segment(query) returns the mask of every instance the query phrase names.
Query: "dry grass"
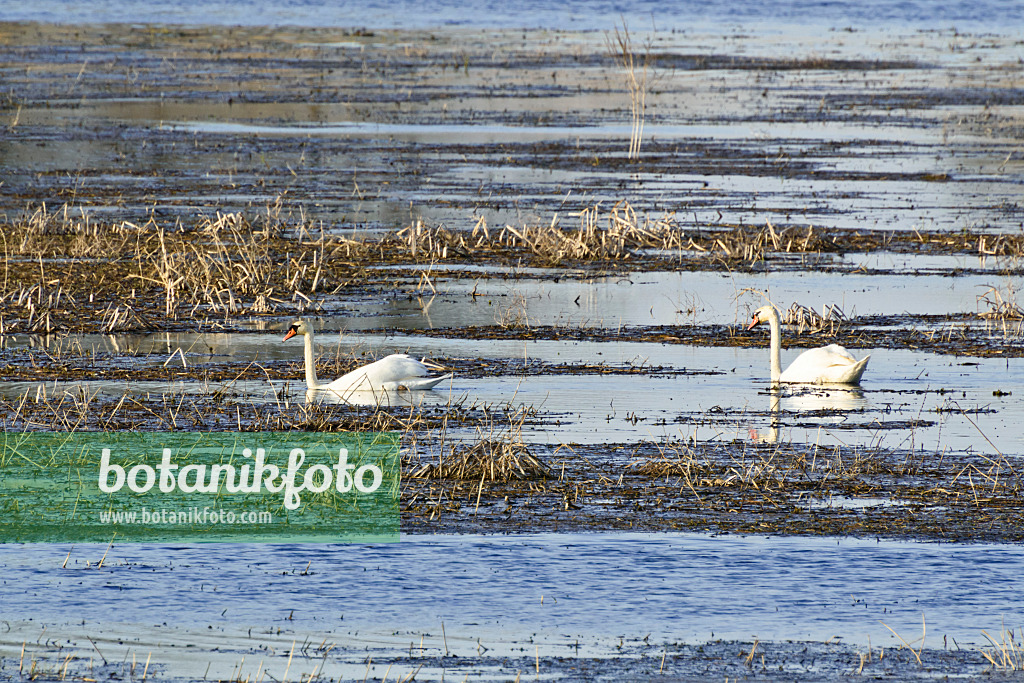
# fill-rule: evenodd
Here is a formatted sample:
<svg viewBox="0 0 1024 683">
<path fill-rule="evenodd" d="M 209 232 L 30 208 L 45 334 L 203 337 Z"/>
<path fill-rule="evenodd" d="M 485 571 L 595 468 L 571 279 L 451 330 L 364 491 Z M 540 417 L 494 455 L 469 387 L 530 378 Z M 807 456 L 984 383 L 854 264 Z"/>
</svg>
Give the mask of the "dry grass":
<svg viewBox="0 0 1024 683">
<path fill-rule="evenodd" d="M 1018 258 L 1024 257 L 1024 235 L 991 235 L 983 234 L 975 236 L 968 233 L 960 235 L 961 242 L 965 244 L 965 251 L 970 249 L 968 245 L 976 242 L 976 255 L 981 256 L 1008 256 Z M 942 238 L 938 236 L 932 236 L 933 241 Z"/>
<path fill-rule="evenodd" d="M 761 228 L 737 227 L 708 233 L 681 226 L 672 213 L 654 217 L 638 214 L 629 203 L 623 201 L 606 208 L 596 205 L 568 215 L 579 220 L 578 228 L 559 227 L 557 216 L 547 225 L 513 227 L 506 226 L 495 233 L 493 239 L 484 222 L 480 221 L 471 236 L 477 241 L 471 245 L 447 232 L 435 232 L 432 242 L 437 245 L 445 244 L 445 239 L 458 238 L 458 250 L 475 250 L 489 243 L 507 248 L 524 250 L 536 257 L 542 265 L 555 266 L 569 263 L 622 262 L 645 257 L 645 252 L 680 260 L 685 256 L 717 263 L 754 262 L 764 260 L 769 252 L 839 251 L 836 240 L 813 228 L 789 228 L 778 230 L 770 223 Z M 433 257 L 440 259 L 441 255 L 435 247 Z"/>
<path fill-rule="evenodd" d="M 450 479 L 487 482 L 506 482 L 520 480 L 532 480 L 553 478 L 550 468 L 530 452 L 527 446 L 521 442 L 503 440 L 483 439 L 471 445 L 455 447 L 449 456 L 444 457 L 439 464 L 427 463 L 411 474 L 411 478 L 438 479 Z"/>
<path fill-rule="evenodd" d="M 994 669 L 1000 671 L 1024 671 L 1024 647 L 1016 641 L 1014 632 L 1003 627 L 1000 632 L 998 641 L 985 631 L 981 632 L 991 645 L 991 649 L 982 648 L 981 653 Z"/>
<path fill-rule="evenodd" d="M 167 370 L 167 383 L 162 391 L 152 393 L 127 391 L 119 395 L 102 394 L 99 389 L 51 383 L 33 383 L 16 394 L 0 398 L 0 428 L 9 431 L 82 431 L 156 430 L 253 431 L 397 431 L 410 436 L 447 424 L 456 425 L 472 424 L 481 419 L 478 411 L 458 398 L 429 411 L 405 407 L 391 409 L 290 401 L 286 396 L 272 394 L 269 387 L 238 386 L 234 381 L 181 383 L 176 372 Z"/>
<path fill-rule="evenodd" d="M 219 324 L 239 315 L 292 315 L 319 308 L 324 298 L 347 288 L 388 280 L 387 272 L 366 270 L 365 263 L 400 264 L 482 263 L 525 264 L 544 267 L 601 265 L 624 269 L 686 265 L 693 268 L 744 267 L 788 253 L 835 253 L 853 249 L 871 250 L 888 246 L 895 237 L 802 227 L 744 226 L 686 227 L 671 214 L 642 215 L 626 202 L 586 207 L 567 216 L 576 220 L 575 226 L 562 226 L 556 213 L 547 224 L 489 227 L 482 217 L 468 233 L 429 226 L 420 221 L 395 232 L 355 239 L 328 233 L 324 226 L 284 217 L 278 201 L 256 215 L 226 214 L 198 220 L 193 225 L 161 224 L 153 216 L 141 223 L 101 223 L 67 206 L 51 212 L 44 206 L 0 225 L 4 264 L 0 287 L 0 334 L 15 332 L 51 333 L 63 330 L 117 332 L 149 330 L 182 321 Z M 978 242 L 972 235 L 924 235 L 916 233 L 902 236 L 908 248 L 933 243 L 959 252 L 981 249 L 1003 253 L 1024 252 L 1024 238 Z M 1011 298 L 993 290 L 978 299 L 988 307 L 983 317 L 1004 320 L 1024 320 L 1024 312 Z M 846 317 L 834 306 L 820 315 L 809 309 L 792 312 L 798 325 L 834 332 Z M 520 307 L 511 307 L 498 323 L 511 327 L 528 327 Z M 420 287 L 435 287 L 426 271 L 420 275 Z"/>
<path fill-rule="evenodd" d="M 511 296 L 511 300 L 505 305 L 501 305 L 496 312 L 495 317 L 495 324 L 502 329 L 511 329 L 526 330 L 530 328 L 530 324 L 526 299 L 525 295 L 517 293 Z"/>
<path fill-rule="evenodd" d="M 132 223 L 98 224 L 65 208 L 51 214 L 44 206 L 17 222 L 0 224 L 0 238 L 5 246 L 3 283 L 0 298 L 5 310 L 0 319 L 0 331 L 52 332 L 63 329 L 93 328 L 106 332 L 152 329 L 152 319 L 195 319 L 302 309 L 311 303 L 313 295 L 323 292 L 327 284 L 325 269 L 327 241 L 301 242 L 295 257 L 296 241 L 283 238 L 284 225 L 275 216 L 273 207 L 253 221 L 239 214 L 218 215 L 189 227 L 159 225 L 153 218 L 140 225 Z"/>
<path fill-rule="evenodd" d="M 1004 338 L 1024 336 L 1024 309 L 1016 302 L 1016 292 L 1011 284 L 1006 290 L 1005 294 L 995 287 L 991 287 L 984 293 L 977 297 L 978 305 L 978 316 L 983 319 L 987 330 L 1000 332 Z"/>
<path fill-rule="evenodd" d="M 802 334 L 806 332 L 835 336 L 839 331 L 842 325 L 849 320 L 838 305 L 825 305 L 822 315 L 812 308 L 793 303 L 789 309 L 785 312 L 782 318 L 783 324 L 793 325 L 797 326 L 797 334 Z"/>
<path fill-rule="evenodd" d="M 750 495 L 774 508 L 796 505 L 803 498 L 828 500 L 837 495 L 852 498 L 861 496 L 878 497 L 877 486 L 869 482 L 887 480 L 886 495 L 914 502 L 934 501 L 944 506 L 954 500 L 976 507 L 998 501 L 1014 500 L 1021 494 L 1022 480 L 1009 458 L 1004 456 L 990 457 L 978 454 L 959 468 L 951 468 L 940 453 L 929 454 L 870 446 L 844 447 L 820 447 L 816 444 L 735 442 L 731 443 L 669 441 L 641 451 L 642 455 L 625 467 L 624 475 L 650 480 L 664 480 L 677 486 L 680 493 L 689 492 L 700 504 L 727 491 L 735 495 Z M 930 480 L 932 485 L 922 488 L 913 483 L 919 479 Z"/>
<path fill-rule="evenodd" d="M 672 443 L 659 447 L 657 457 L 634 461 L 627 466 L 627 473 L 653 478 L 675 478 L 684 483 L 686 488 L 700 498 L 699 489 L 730 487 L 760 491 L 766 493 L 786 488 L 789 467 L 781 465 L 780 450 L 755 450 L 749 460 L 744 452 L 737 454 L 736 449 L 727 448 L 722 449 L 716 444 L 691 445 L 679 443 Z"/>
<path fill-rule="evenodd" d="M 480 406 L 481 425 L 476 428 L 475 440 L 448 442 L 447 424 L 435 440 L 436 462 L 428 462 L 417 467 L 410 476 L 419 479 L 444 479 L 480 482 L 480 487 L 486 482 L 504 482 L 550 478 L 552 474 L 548 466 L 532 453 L 523 440 L 522 432 L 527 420 L 537 412 L 531 408 L 514 406 L 510 403 L 493 406 Z"/>
<path fill-rule="evenodd" d="M 1016 295 L 1012 287 L 1008 288 L 1005 295 L 998 289 L 991 286 L 986 292 L 978 296 L 979 315 L 982 319 L 1003 321 L 1024 319 L 1024 309 L 1016 301 Z"/>
<path fill-rule="evenodd" d="M 648 71 L 650 64 L 650 42 L 647 43 L 644 55 L 641 59 L 634 51 L 630 33 L 624 21 L 621 31 L 617 26 L 614 32 L 614 38 L 608 36 L 607 41 L 609 50 L 625 71 L 627 85 L 630 95 L 632 124 L 628 156 L 628 160 L 637 160 L 639 157 L 645 119 Z"/>
<path fill-rule="evenodd" d="M 609 207 L 595 205 L 567 215 L 578 220 L 578 227 L 562 227 L 556 214 L 548 224 L 511 226 L 489 231 L 484 219 L 480 219 L 467 241 L 461 233 L 418 227 L 416 242 L 431 261 L 442 261 L 454 254 L 499 254 L 518 249 L 534 255 L 541 265 L 560 265 L 569 263 L 618 262 L 657 256 L 729 265 L 764 261 L 777 254 L 814 254 L 853 251 L 868 252 L 890 248 L 912 252 L 918 251 L 923 243 L 942 253 L 988 254 L 994 249 L 996 254 L 1024 257 L 1024 237 L 1001 236 L 994 242 L 985 242 L 994 237 L 985 235 L 913 232 L 909 234 L 831 231 L 813 226 L 777 227 L 768 220 L 763 226 L 684 227 L 672 212 L 657 216 L 639 214 L 628 202 L 620 201 Z"/>
</svg>

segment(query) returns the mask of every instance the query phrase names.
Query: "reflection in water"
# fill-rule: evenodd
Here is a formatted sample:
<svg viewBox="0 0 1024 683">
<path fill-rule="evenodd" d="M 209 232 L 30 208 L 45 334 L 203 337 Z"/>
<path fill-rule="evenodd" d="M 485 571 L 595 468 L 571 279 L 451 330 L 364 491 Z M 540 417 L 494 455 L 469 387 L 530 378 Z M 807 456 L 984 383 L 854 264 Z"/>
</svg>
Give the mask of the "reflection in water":
<svg viewBox="0 0 1024 683">
<path fill-rule="evenodd" d="M 797 411 L 827 411 L 860 410 L 868 406 L 863 390 L 858 387 L 848 387 L 831 386 L 827 387 L 800 387 L 787 396 L 784 402 L 786 410 Z"/>
<path fill-rule="evenodd" d="M 408 405 L 411 401 L 441 408 L 450 400 L 468 400 L 483 405 L 529 406 L 558 418 L 537 425 L 528 433 L 532 443 L 611 443 L 630 439 L 675 436 L 679 417 L 702 415 L 715 404 L 732 416 L 725 422 L 695 426 L 696 438 L 717 438 L 723 426 L 747 438 L 851 446 L 879 444 L 896 446 L 912 434 L 916 445 L 931 449 L 977 449 L 979 429 L 1005 454 L 1024 450 L 1024 393 L 1005 390 L 1024 383 L 1023 359 L 973 358 L 970 366 L 952 362 L 948 356 L 907 349 L 889 349 L 872 357 L 873 376 L 864 391 L 834 385 L 780 387 L 778 412 L 772 407 L 770 420 L 762 394 L 753 394 L 749 378 L 760 374 L 765 350 L 627 341 L 543 339 L 486 339 L 404 336 L 378 333 L 353 335 L 367 352 L 382 354 L 392 350 L 443 359 L 482 359 L 501 368 L 507 358 L 522 362 L 525 353 L 532 364 L 635 366 L 639 359 L 652 366 L 707 369 L 717 374 L 567 374 L 546 371 L 525 376 L 502 370 L 479 378 L 460 373 L 425 396 L 350 397 L 349 403 L 360 405 Z M 17 407 L 23 399 L 33 405 L 47 401 L 66 407 L 84 403 L 83 392 L 93 410 L 126 396 L 176 404 L 183 397 L 219 396 L 246 403 L 276 404 L 282 400 L 301 403 L 307 386 L 298 378 L 268 381 L 264 378 L 229 382 L 166 379 L 167 368 L 180 364 L 179 346 L 187 359 L 189 372 L 201 364 L 243 367 L 254 361 L 265 364 L 294 362 L 294 348 L 269 342 L 266 333 L 163 332 L 154 334 L 5 335 L 0 340 L 0 363 L 10 365 L 0 386 L 0 397 Z M 77 372 L 61 373 L 43 382 L 29 369 L 33 358 L 26 352 L 45 341 L 47 353 L 90 370 L 77 380 Z M 429 309 L 435 325 L 452 323 L 442 308 L 449 297 L 438 295 Z M 944 409 L 943 387 L 955 389 L 968 414 Z M 616 408 L 623 405 L 647 420 L 634 422 Z M 908 421 L 923 410 L 935 415 L 924 423 Z M 103 380 L 101 371 L 115 372 L 115 378 Z M 338 397 L 327 396 L 326 402 L 345 403 Z M 126 371 L 139 371 L 129 380 Z"/>
<path fill-rule="evenodd" d="M 780 407 L 781 396 L 777 387 L 773 387 L 770 391 L 770 425 L 768 434 L 764 440 L 769 443 L 776 443 L 778 439 L 778 434 Z"/>
<path fill-rule="evenodd" d="M 790 392 L 783 401 L 782 389 L 774 385 L 769 391 L 769 425 L 766 431 L 762 432 L 750 428 L 750 437 L 757 442 L 774 444 L 778 442 L 782 408 L 784 404 L 787 412 L 850 411 L 866 409 L 869 404 L 862 389 L 858 387 L 819 387 L 801 386 L 788 388 Z M 833 413 L 832 417 L 840 421 L 845 419 L 845 415 Z"/>
<path fill-rule="evenodd" d="M 750 428 L 749 433 L 751 439 L 758 442 L 773 444 L 778 442 L 780 417 L 780 407 L 781 393 L 778 387 L 773 385 L 769 392 L 770 399 L 769 410 L 769 426 L 766 432 L 760 432 L 756 429 Z"/>
<path fill-rule="evenodd" d="M 430 391 L 412 391 L 407 389 L 389 390 L 385 389 L 336 392 L 323 389 L 306 389 L 306 400 L 308 404 L 317 405 L 345 405 L 379 407 L 421 407 L 425 402 L 432 403 L 440 402 L 443 395 Z"/>
</svg>

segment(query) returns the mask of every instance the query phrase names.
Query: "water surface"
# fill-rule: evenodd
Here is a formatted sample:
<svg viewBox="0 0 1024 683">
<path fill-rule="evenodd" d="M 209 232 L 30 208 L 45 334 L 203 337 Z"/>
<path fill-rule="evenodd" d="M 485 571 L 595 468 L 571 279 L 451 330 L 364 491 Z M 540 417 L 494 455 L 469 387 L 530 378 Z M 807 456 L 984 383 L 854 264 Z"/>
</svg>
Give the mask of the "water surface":
<svg viewBox="0 0 1024 683">
<path fill-rule="evenodd" d="M 277 676 L 283 669 L 291 640 L 338 643 L 331 665 L 364 659 L 368 648 L 376 656 L 409 650 L 410 643 L 440 651 L 442 621 L 448 651 L 463 657 L 477 655 L 480 645 L 504 653 L 612 656 L 620 640 L 699 643 L 714 640 L 841 640 L 846 644 L 898 647 L 900 643 L 883 622 L 909 641 L 919 637 L 926 623 L 926 648 L 985 643 L 979 632 L 1019 624 L 1024 615 L 1017 585 L 1024 549 L 992 545 L 949 545 L 841 539 L 710 537 L 695 535 L 613 534 L 405 537 L 400 544 L 374 546 L 315 546 L 301 545 L 113 546 L 102 569 L 94 566 L 105 550 L 103 546 L 0 546 L 0 567 L 7 576 L 19 576 L 18 591 L 4 591 L 5 632 L 0 636 L 0 653 L 15 657 L 25 640 L 69 638 L 82 650 L 92 650 L 84 635 L 102 628 L 107 658 L 135 657 L 178 661 L 178 675 L 199 674 L 212 661 L 211 677 L 226 677 L 244 654 L 253 670 L 261 657 Z M 211 634 L 222 653 L 188 662 L 181 640 L 208 641 Z"/>
<path fill-rule="evenodd" d="M 613 4 L 584 0 L 554 4 L 529 0 L 507 3 L 479 0 L 470 3 L 439 0 L 424 2 L 345 2 L 327 3 L 314 0 L 251 3 L 238 0 L 186 1 L 148 0 L 129 4 L 116 0 L 106 0 L 84 4 L 70 0 L 44 0 L 36 3 L 5 6 L 0 15 L 4 19 L 76 22 L 146 22 L 200 24 L 249 24 L 325 26 L 365 25 L 409 28 L 430 26 L 515 27 L 572 28 L 576 30 L 604 29 L 618 24 L 624 15 L 641 28 L 653 24 L 666 29 L 690 29 L 764 23 L 827 27 L 911 25 L 930 28 L 950 26 L 1004 28 L 1010 23 L 1024 24 L 1024 10 L 1015 4 L 993 0 L 934 3 L 921 0 L 842 2 L 803 0 L 795 2 L 759 2 L 752 0 L 702 2 L 691 0 L 667 4 L 643 0 Z"/>
</svg>

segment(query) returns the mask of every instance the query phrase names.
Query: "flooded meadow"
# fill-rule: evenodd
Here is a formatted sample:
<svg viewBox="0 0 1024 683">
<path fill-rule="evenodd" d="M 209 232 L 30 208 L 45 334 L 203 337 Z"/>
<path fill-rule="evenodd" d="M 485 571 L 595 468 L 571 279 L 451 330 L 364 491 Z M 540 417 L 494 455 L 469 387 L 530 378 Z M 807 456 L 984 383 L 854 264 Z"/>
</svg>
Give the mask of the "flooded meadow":
<svg viewBox="0 0 1024 683">
<path fill-rule="evenodd" d="M 396 431 L 402 433 L 401 543 L 374 545 L 9 545 L 1 547 L 0 676 L 7 679 L 322 680 L 648 680 L 833 680 L 853 674 L 910 679 L 1018 675 L 1024 661 L 1019 641 L 1024 390 L 1024 172 L 1020 38 L 990 32 L 837 28 L 823 33 L 723 30 L 394 29 L 38 23 L 0 22 L 0 228 L 4 257 L 0 310 L 0 421 L 5 431 Z M 301 342 L 281 338 L 299 316 L 317 328 L 316 374 L 333 379 L 392 352 L 428 358 L 446 378 L 431 391 L 307 391 Z M 870 362 L 859 386 L 771 384 L 768 328 L 747 329 L 753 311 L 770 302 L 783 313 L 783 367 L 802 350 L 836 343 Z"/>
</svg>

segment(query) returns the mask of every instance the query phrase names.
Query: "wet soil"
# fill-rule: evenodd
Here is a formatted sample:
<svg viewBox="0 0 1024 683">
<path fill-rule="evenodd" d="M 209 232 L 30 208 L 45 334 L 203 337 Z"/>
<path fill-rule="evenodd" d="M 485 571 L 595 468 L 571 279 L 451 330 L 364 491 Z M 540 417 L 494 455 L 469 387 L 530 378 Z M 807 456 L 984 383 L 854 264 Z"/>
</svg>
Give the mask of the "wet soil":
<svg viewBox="0 0 1024 683">
<path fill-rule="evenodd" d="M 804 444 L 755 444 L 740 442 L 690 445 L 678 442 L 653 444 L 607 444 L 598 448 L 575 445 L 548 456 L 552 477 L 531 482 L 427 481 L 405 478 L 402 509 L 407 530 L 438 529 L 448 532 L 472 531 L 584 530 L 694 531 L 710 533 L 835 535 L 963 541 L 1024 542 L 1018 521 L 1023 510 L 1020 474 L 1011 463 L 998 464 L 979 454 L 927 455 L 912 451 L 847 448 L 826 449 Z M 777 420 L 778 427 L 801 420 L 799 415 L 783 414 Z M 979 489 L 973 480 L 981 473 L 988 486 Z M 908 428 L 903 421 L 892 421 L 888 428 Z M 876 420 L 873 429 L 887 429 Z"/>
<path fill-rule="evenodd" d="M 877 324 L 880 317 L 846 322 L 842 328 L 830 332 L 808 333 L 787 339 L 788 348 L 810 348 L 836 342 L 849 349 L 864 348 L 898 348 L 928 351 L 941 354 L 978 357 L 1024 357 L 1024 342 L 1014 334 L 1008 339 L 999 328 L 977 326 L 986 319 L 968 315 L 959 316 L 889 316 L 884 321 L 894 329 L 878 330 L 866 326 Z M 499 326 L 460 328 L 458 333 L 465 338 L 486 340 L 490 339 L 632 341 L 666 344 L 679 344 L 747 348 L 765 346 L 763 334 L 750 333 L 739 327 L 678 325 L 669 327 L 661 326 L 627 327 L 616 330 L 542 326 L 523 328 L 511 328 Z M 454 333 L 451 329 L 442 328 L 419 332 L 425 336 L 444 336 Z M 918 329 L 915 324 L 927 323 L 925 329 Z M 937 332 L 935 326 L 945 326 L 944 332 Z"/>
<path fill-rule="evenodd" d="M 493 224 L 549 221 L 590 204 L 628 199 L 641 212 L 672 212 L 701 230 L 721 224 L 835 227 L 898 232 L 969 229 L 1018 236 L 1024 219 L 1019 201 L 1019 85 L 1014 42 L 992 37 L 965 51 L 960 35 L 916 35 L 895 47 L 890 38 L 826 36 L 803 57 L 769 41 L 740 48 L 731 36 L 653 35 L 649 49 L 650 82 L 643 153 L 635 162 L 627 158 L 630 101 L 623 76 L 602 34 L 540 31 L 372 31 L 301 28 L 75 26 L 72 30 L 45 24 L 0 24 L 0 57 L 8 82 L 0 106 L 8 127 L 0 149 L 5 168 L 0 210 L 11 217 L 33 204 L 71 205 L 96 217 L 139 222 L 145 214 L 172 221 L 265 207 L 285 196 L 287 210 L 324 220 L 332 230 L 387 229 L 418 217 L 456 229 L 470 228 L 481 214 Z"/>
<path fill-rule="evenodd" d="M 526 643 L 516 652 L 491 656 L 482 644 L 477 655 L 432 652 L 401 656 L 377 647 L 367 659 L 363 674 L 357 674 L 359 655 L 366 653 L 343 646 L 329 649 L 333 661 L 345 659 L 349 676 L 371 680 L 386 680 L 387 675 L 412 676 L 422 673 L 427 676 L 471 677 L 478 681 L 505 681 L 510 676 L 539 672 L 558 680 L 698 682 L 727 675 L 730 680 L 806 682 L 838 680 L 856 674 L 884 680 L 933 681 L 950 675 L 974 677 L 981 676 L 991 681 L 1018 680 L 1013 673 L 995 672 L 989 660 L 976 649 L 957 649 L 952 643 L 948 649 L 856 647 L 837 642 L 784 641 L 778 642 L 713 640 L 699 645 L 683 643 L 654 644 L 640 639 L 621 640 L 612 657 L 579 655 L 579 645 L 561 647 L 565 655 L 531 654 Z M 90 661 L 88 656 L 76 655 L 76 647 L 90 647 L 87 639 L 82 642 L 66 642 L 61 649 L 70 652 L 61 660 L 32 659 L 34 677 L 72 677 L 91 680 L 120 680 L 137 674 L 141 664 Z M 305 642 L 294 663 L 297 669 L 314 667 L 326 648 Z M 224 649 L 219 660 L 232 653 L 245 665 L 245 654 L 258 659 L 266 654 L 263 648 Z M 173 667 L 161 663 L 146 667 L 148 677 L 166 678 Z"/>
</svg>

